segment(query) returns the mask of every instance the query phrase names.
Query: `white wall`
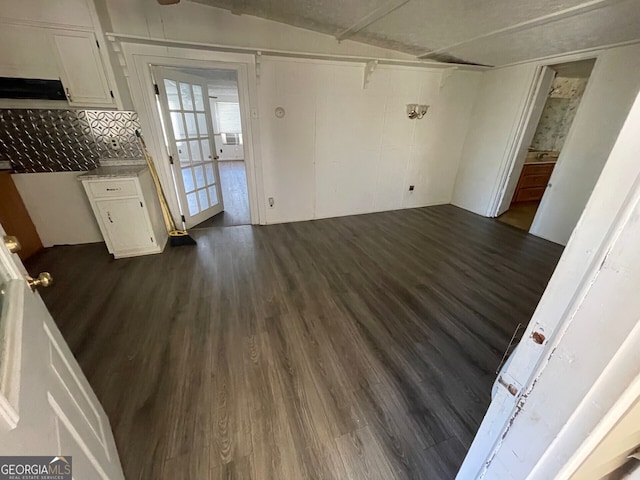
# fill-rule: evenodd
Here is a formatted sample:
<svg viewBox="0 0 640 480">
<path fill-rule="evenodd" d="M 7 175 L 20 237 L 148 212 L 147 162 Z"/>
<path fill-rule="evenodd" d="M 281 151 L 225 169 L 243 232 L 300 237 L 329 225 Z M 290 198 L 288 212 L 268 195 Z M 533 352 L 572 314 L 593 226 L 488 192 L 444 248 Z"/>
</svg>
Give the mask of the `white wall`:
<svg viewBox="0 0 640 480">
<path fill-rule="evenodd" d="M 160 6 L 156 0 L 97 0 L 98 3 L 106 3 L 111 25 L 114 32 L 128 34 L 195 42 L 290 51 L 363 56 L 378 58 L 415 59 L 409 55 L 348 40 L 339 42 L 333 37 L 280 23 L 247 15 L 235 15 L 225 10 L 187 1 L 183 1 L 176 5 Z"/>
<path fill-rule="evenodd" d="M 557 243 L 566 244 L 592 190 L 640 85 L 640 45 L 630 45 L 600 52 L 586 91 L 550 182 L 552 186 L 546 193 L 530 232 Z M 485 72 L 465 144 L 452 200 L 453 204 L 485 216 L 491 215 L 491 202 L 498 186 L 498 179 L 505 164 L 506 150 L 513 137 L 514 127 L 523 110 L 527 93 L 537 65 L 545 62 L 532 62 Z"/>
<path fill-rule="evenodd" d="M 265 197 L 274 197 L 275 206 L 267 210 L 267 223 L 303 220 L 446 203 L 450 201 L 464 137 L 481 74 L 473 72 L 456 72 L 440 87 L 442 71 L 400 67 L 380 66 L 373 74 L 367 89 L 362 89 L 363 65 L 359 64 L 281 59 L 265 59 L 262 65 L 262 72 L 258 88 Z M 431 105 L 428 115 L 421 120 L 408 120 L 406 113 L 407 102 Z M 287 114 L 280 120 L 274 116 L 275 107 L 283 107 Z M 409 192 L 409 185 L 415 185 L 415 191 Z"/>
<path fill-rule="evenodd" d="M 260 160 L 256 166 L 261 206 L 272 196 L 276 202 L 274 208 L 266 209 L 260 220 L 268 223 L 292 221 L 445 203 L 450 201 L 461 148 L 480 75 L 476 72 L 456 71 L 440 89 L 443 70 L 380 66 L 374 73 L 367 89 L 362 88 L 364 64 L 272 57 L 264 56 L 261 61 L 255 107 L 259 116 L 259 138 Z M 409 58 L 403 54 L 347 41 L 339 43 L 332 37 L 245 15 L 237 16 L 222 10 L 187 2 L 171 7 L 161 7 L 153 0 L 130 2 L 122 0 L 106 0 L 114 31 L 170 39 L 330 54 L 370 56 L 378 58 Z M 418 121 L 407 120 L 405 111 L 407 103 L 426 103 L 432 106 L 426 118 Z M 273 113 L 276 106 L 284 106 L 288 112 L 283 120 L 276 119 Z M 410 194 L 407 187 L 415 184 L 415 191 Z"/>
<path fill-rule="evenodd" d="M 244 150 L 243 145 L 224 145 L 222 141 L 222 136 L 218 133 L 215 137 L 217 152 L 220 161 L 229 161 L 244 160 Z"/>
<path fill-rule="evenodd" d="M 83 188 L 77 177 L 82 172 L 59 172 L 55 173 L 43 173 L 13 174 L 12 178 L 21 196 L 44 246 L 49 247 L 54 245 L 102 242 L 103 238 L 100 231 Z"/>
<path fill-rule="evenodd" d="M 552 187 L 548 189 L 541 203 L 530 233 L 561 244 L 566 244 L 577 222 L 607 159 L 634 99 L 640 88 L 640 44 L 607 50 L 597 61 L 572 126 L 550 180 Z"/>
<path fill-rule="evenodd" d="M 275 207 L 266 212 L 266 223 L 301 220 L 445 203 L 450 201 L 464 136 L 481 73 L 456 71 L 441 85 L 443 70 L 381 66 L 374 72 L 367 90 L 362 89 L 363 64 L 267 57 L 263 59 L 257 94 L 259 116 L 262 163 L 256 167 L 262 171 L 264 198 L 275 197 Z M 196 42 L 382 58 L 411 58 L 403 54 L 350 41 L 338 42 L 332 37 L 245 15 L 237 16 L 223 10 L 183 1 L 177 6 L 160 7 L 155 0 L 104 0 L 111 28 L 114 32 Z M 45 244 L 100 241 L 99 233 L 92 217 L 80 215 L 74 219 L 75 227 L 69 230 L 49 226 L 45 219 L 56 217 L 35 202 L 38 180 L 24 181 L 27 199 L 32 194 L 34 201 L 25 200 Z M 425 103 L 432 106 L 425 119 L 412 121 L 406 118 L 406 103 Z M 57 194 L 61 199 L 58 216 L 64 217 L 69 204 L 80 205 L 69 198 L 71 190 Z M 287 108 L 286 118 L 279 120 L 272 114 L 276 105 Z M 415 185 L 415 191 L 409 194 L 408 185 Z M 55 190 L 58 180 L 48 187 Z M 68 220 L 55 223 L 67 226 Z"/>
</svg>

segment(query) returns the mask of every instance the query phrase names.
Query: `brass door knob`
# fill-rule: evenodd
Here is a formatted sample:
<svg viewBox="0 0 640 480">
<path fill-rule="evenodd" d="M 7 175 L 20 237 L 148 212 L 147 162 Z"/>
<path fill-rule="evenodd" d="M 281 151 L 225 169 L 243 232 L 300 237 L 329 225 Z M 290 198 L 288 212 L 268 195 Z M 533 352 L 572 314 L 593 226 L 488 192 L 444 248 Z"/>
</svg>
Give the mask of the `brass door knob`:
<svg viewBox="0 0 640 480">
<path fill-rule="evenodd" d="M 53 279 L 50 273 L 46 272 L 43 272 L 38 275 L 37 279 L 27 275 L 26 278 L 27 282 L 32 290 L 35 291 L 39 286 L 44 288 L 48 287 L 53 283 Z"/>
<path fill-rule="evenodd" d="M 4 243 L 7 248 L 11 253 L 15 253 L 22 249 L 19 241 L 17 237 L 8 235 L 5 235 L 3 241 L 4 239 Z"/>
</svg>

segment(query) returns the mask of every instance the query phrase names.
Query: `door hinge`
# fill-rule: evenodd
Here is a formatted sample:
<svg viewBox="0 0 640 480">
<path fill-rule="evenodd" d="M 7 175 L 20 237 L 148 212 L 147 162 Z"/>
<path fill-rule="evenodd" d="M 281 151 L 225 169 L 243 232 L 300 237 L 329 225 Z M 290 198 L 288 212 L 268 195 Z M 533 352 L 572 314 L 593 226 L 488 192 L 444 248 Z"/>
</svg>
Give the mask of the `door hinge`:
<svg viewBox="0 0 640 480">
<path fill-rule="evenodd" d="M 152 244 L 153 242 L 153 237 L 150 237 L 150 240 Z"/>
<path fill-rule="evenodd" d="M 158 84 L 154 84 L 154 90 L 156 95 L 159 95 L 160 94 Z"/>
<path fill-rule="evenodd" d="M 186 220 L 184 215 L 181 215 L 181 219 L 183 223 L 186 223 Z"/>
<path fill-rule="evenodd" d="M 110 90 L 110 94 L 111 98 L 115 98 L 115 96 L 112 90 Z"/>
<path fill-rule="evenodd" d="M 140 204 L 141 208 L 143 208 L 143 204 L 141 201 Z"/>
<path fill-rule="evenodd" d="M 169 162 L 172 166 L 174 163 L 174 161 L 172 155 L 169 155 Z"/>
<path fill-rule="evenodd" d="M 516 396 L 518 394 L 518 390 L 517 387 L 512 384 L 505 381 L 501 375 L 498 378 L 498 383 L 502 386 L 507 389 L 507 390 L 512 396 Z"/>
<path fill-rule="evenodd" d="M 98 40 L 96 38 L 96 44 L 98 49 L 100 49 L 100 45 Z"/>
</svg>

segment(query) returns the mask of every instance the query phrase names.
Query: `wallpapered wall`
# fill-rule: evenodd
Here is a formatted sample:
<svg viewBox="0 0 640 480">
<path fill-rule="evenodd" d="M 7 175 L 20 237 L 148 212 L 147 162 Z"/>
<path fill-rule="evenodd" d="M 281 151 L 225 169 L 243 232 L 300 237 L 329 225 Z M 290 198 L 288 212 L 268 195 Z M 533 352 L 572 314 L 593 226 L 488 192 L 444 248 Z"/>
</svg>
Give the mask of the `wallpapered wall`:
<svg viewBox="0 0 640 480">
<path fill-rule="evenodd" d="M 144 159 L 135 135 L 135 130 L 140 128 L 137 113 L 130 111 L 59 110 L 17 109 L 0 109 L 0 160 L 9 160 L 14 170 L 19 173 L 59 172 L 64 171 L 84 171 L 92 169 L 99 165 L 100 160 L 113 159 Z M 113 136 L 119 140 L 121 148 L 117 150 L 110 149 L 109 142 Z"/>
<path fill-rule="evenodd" d="M 582 78 L 573 78 L 555 77 L 550 94 L 545 104 L 540 121 L 531 144 L 531 148 L 539 150 L 556 151 L 561 151 L 585 90 L 588 79 Z"/>
</svg>

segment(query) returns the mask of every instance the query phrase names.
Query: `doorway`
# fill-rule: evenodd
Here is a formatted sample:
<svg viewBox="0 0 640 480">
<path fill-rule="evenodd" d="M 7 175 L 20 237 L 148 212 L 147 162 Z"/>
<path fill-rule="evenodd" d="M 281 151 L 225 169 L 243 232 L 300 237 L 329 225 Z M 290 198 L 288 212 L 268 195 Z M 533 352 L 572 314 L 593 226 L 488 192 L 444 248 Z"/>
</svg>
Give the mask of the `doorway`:
<svg viewBox="0 0 640 480">
<path fill-rule="evenodd" d="M 245 163 L 244 138 L 242 128 L 242 121 L 238 90 L 237 72 L 228 70 L 217 70 L 209 85 L 209 97 L 215 132 L 214 136 L 216 145 L 221 182 L 222 193 L 225 205 L 225 209 L 222 213 L 199 225 L 198 228 L 214 226 L 226 226 L 251 224 L 250 220 Z"/>
<path fill-rule="evenodd" d="M 532 115 L 531 122 L 536 122 L 536 127 L 528 130 L 534 135 L 529 139 L 527 149 L 523 152 L 524 158 L 515 159 L 514 170 L 509 181 L 512 185 L 505 192 L 512 193 L 508 202 L 508 209 L 497 217 L 498 221 L 511 225 L 522 230 L 529 231 L 534 220 L 540 204 L 547 190 L 553 172 L 560 158 L 563 147 L 581 101 L 596 59 L 589 59 L 580 61 L 549 65 L 553 79 L 545 97 L 537 99 L 544 102 L 540 115 Z"/>
<path fill-rule="evenodd" d="M 173 179 L 183 218 L 187 228 L 205 228 L 223 226 L 245 225 L 251 223 L 245 161 L 244 140 L 242 127 L 243 121 L 238 88 L 237 70 L 216 69 L 152 67 L 158 86 L 158 98 L 166 144 L 173 160 Z"/>
</svg>

